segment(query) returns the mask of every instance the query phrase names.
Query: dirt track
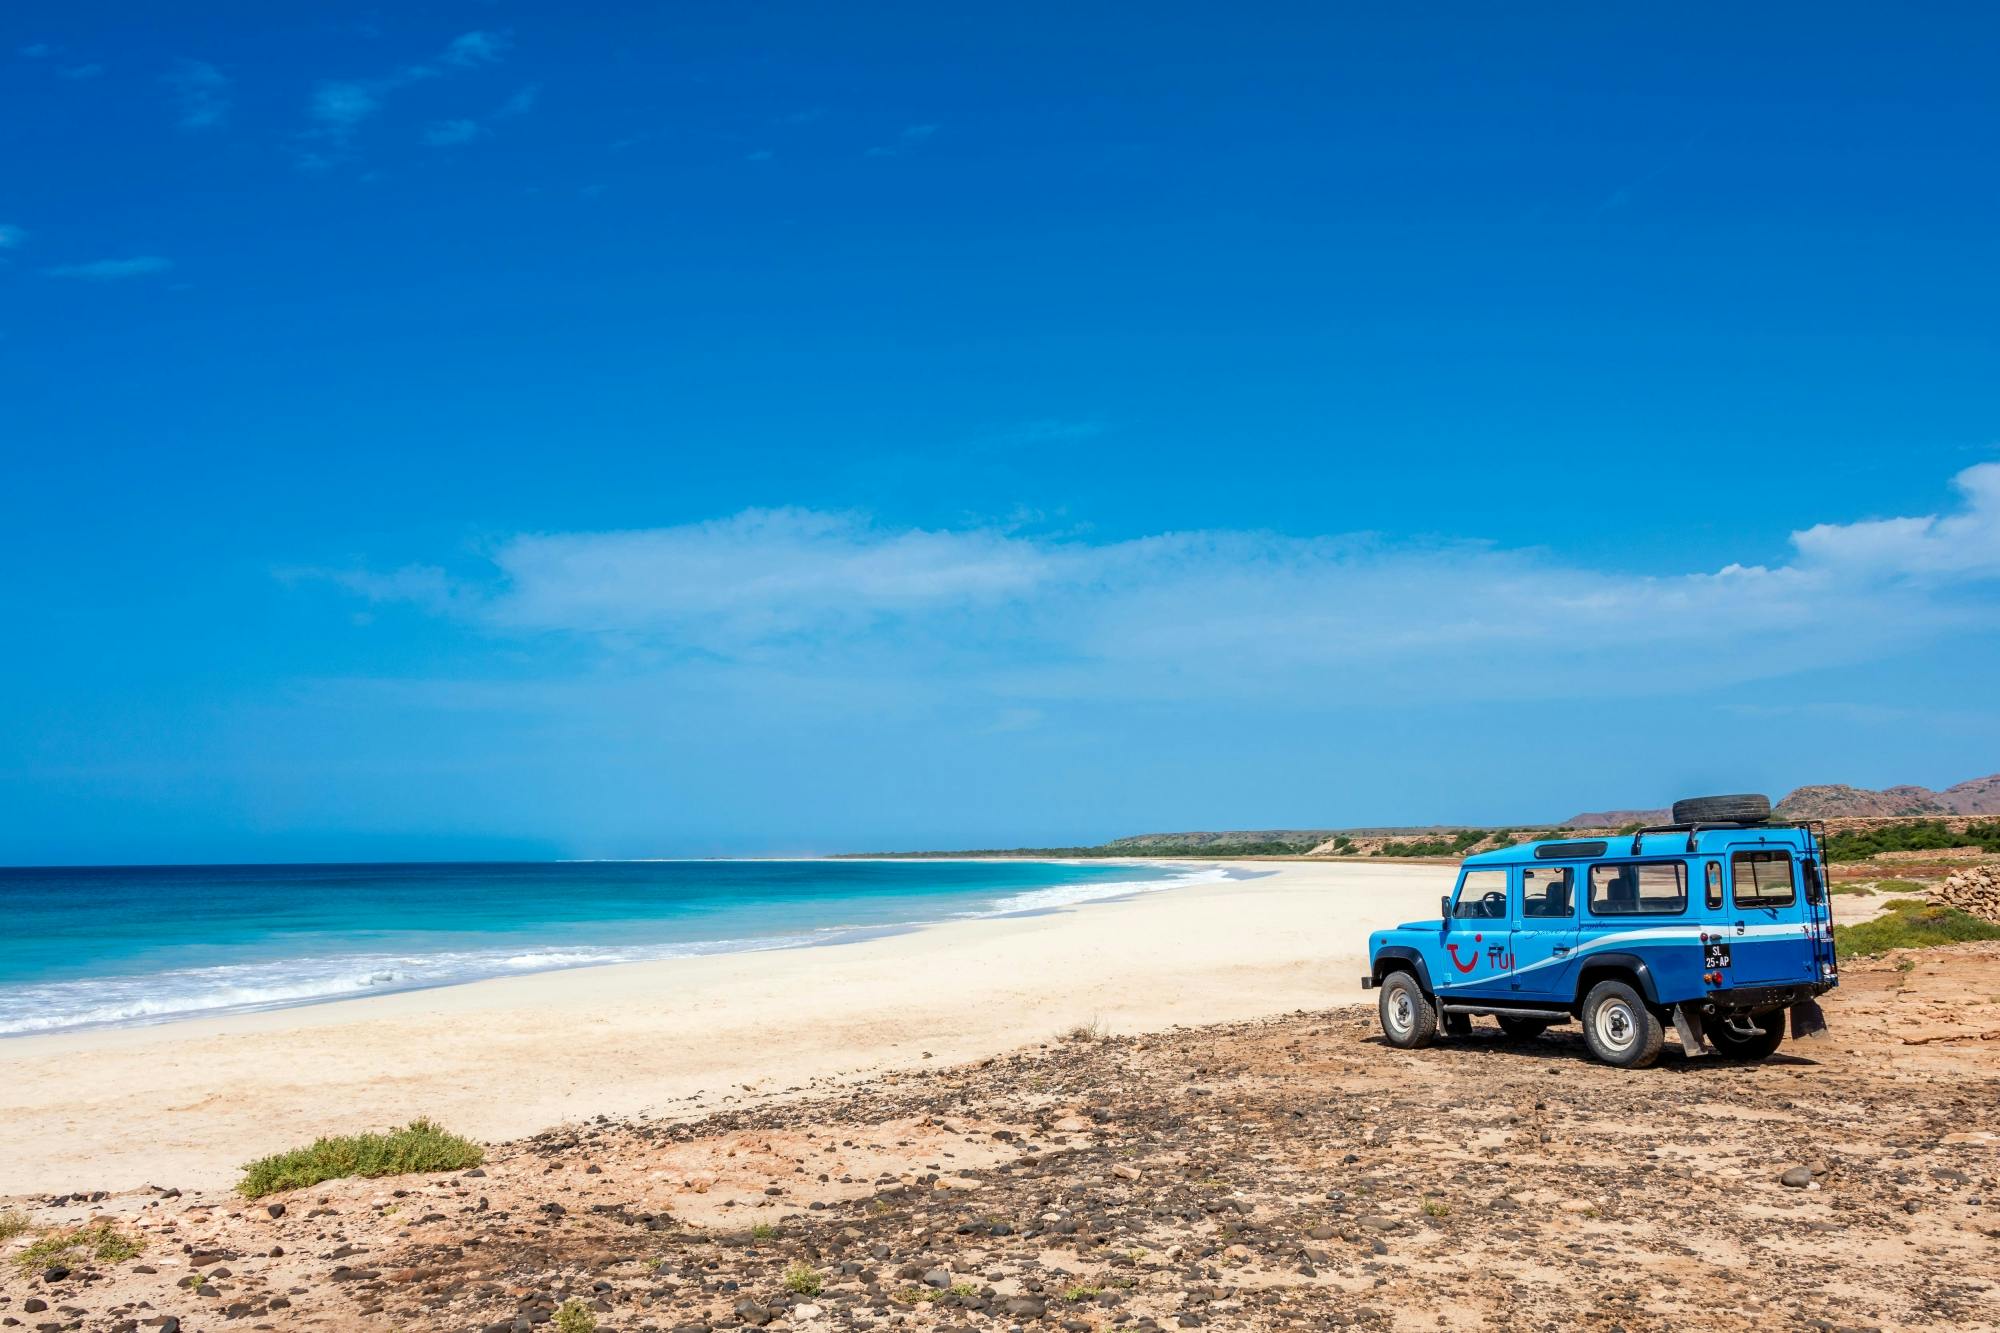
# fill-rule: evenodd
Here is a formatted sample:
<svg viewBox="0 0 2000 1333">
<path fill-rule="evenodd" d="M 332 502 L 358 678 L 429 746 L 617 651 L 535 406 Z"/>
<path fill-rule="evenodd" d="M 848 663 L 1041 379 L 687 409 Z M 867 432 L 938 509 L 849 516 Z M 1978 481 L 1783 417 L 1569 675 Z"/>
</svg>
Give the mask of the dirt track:
<svg viewBox="0 0 2000 1333">
<path fill-rule="evenodd" d="M 694 1122 L 598 1123 L 495 1148 L 481 1176 L 331 1183 L 289 1197 L 283 1218 L 227 1197 L 132 1195 L 86 1203 L 21 1200 L 41 1225 L 107 1216 L 148 1241 L 144 1255 L 50 1280 L 5 1266 L 0 1317 L 33 1328 L 318 1328 L 469 1329 L 533 1327 L 571 1295 L 592 1305 L 600 1330 L 752 1325 L 977 1328 L 1323 1327 L 1565 1329 L 2000 1328 L 2000 946 L 1989 942 L 1853 966 L 1828 1006 L 1832 1032 L 1755 1066 L 1684 1060 L 1673 1045 L 1655 1070 L 1623 1073 L 1589 1062 L 1572 1027 L 1517 1045 L 1483 1024 L 1472 1039 L 1405 1054 L 1380 1043 L 1372 1011 L 1354 1008 L 1146 1036 L 1064 1040 L 985 1062 L 842 1089 L 804 1090 Z M 787 1294 L 780 1275 L 801 1262 L 823 1278 L 816 1296 Z M 1812 1169 L 1809 1188 L 1779 1183 L 1795 1165 Z"/>
</svg>

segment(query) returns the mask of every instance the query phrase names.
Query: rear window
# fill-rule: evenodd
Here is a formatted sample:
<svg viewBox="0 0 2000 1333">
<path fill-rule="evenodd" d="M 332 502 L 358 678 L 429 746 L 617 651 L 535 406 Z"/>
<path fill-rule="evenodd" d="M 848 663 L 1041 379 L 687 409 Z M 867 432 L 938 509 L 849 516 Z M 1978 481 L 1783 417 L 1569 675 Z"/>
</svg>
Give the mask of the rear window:
<svg viewBox="0 0 2000 1333">
<path fill-rule="evenodd" d="M 1735 852 L 1731 858 L 1734 902 L 1739 907 L 1778 907 L 1794 904 L 1796 893 L 1790 852 L 1781 850 Z"/>
<path fill-rule="evenodd" d="M 1600 864 L 1591 866 L 1589 881 L 1589 905 L 1593 915 L 1608 916 L 1682 913 L 1688 904 L 1685 863 L 1676 861 L 1633 864 Z"/>
</svg>

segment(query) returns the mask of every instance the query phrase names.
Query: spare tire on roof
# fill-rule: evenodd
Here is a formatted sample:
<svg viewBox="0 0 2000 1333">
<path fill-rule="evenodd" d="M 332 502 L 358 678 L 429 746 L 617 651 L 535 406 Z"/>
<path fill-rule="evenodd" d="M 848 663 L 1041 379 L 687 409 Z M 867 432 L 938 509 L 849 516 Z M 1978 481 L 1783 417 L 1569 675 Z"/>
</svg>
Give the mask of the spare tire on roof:
<svg viewBox="0 0 2000 1333">
<path fill-rule="evenodd" d="M 1769 820 L 1772 807 L 1767 796 L 1759 794 L 1734 794 L 1691 798 L 1676 801 L 1672 807 L 1672 820 L 1678 824 L 1701 823 L 1755 823 Z"/>
</svg>

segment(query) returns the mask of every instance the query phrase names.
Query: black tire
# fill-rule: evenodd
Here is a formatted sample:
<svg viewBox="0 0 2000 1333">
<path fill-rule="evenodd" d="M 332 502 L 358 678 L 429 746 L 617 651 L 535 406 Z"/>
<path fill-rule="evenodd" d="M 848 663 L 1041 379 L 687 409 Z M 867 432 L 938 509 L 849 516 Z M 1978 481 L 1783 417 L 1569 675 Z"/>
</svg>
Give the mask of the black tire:
<svg viewBox="0 0 2000 1333">
<path fill-rule="evenodd" d="M 1383 1033 L 1390 1044 L 1402 1049 L 1415 1049 L 1431 1045 L 1437 1034 L 1437 1011 L 1412 974 L 1404 971 L 1394 971 L 1384 977 L 1380 989 L 1378 1008 Z"/>
<path fill-rule="evenodd" d="M 1701 823 L 1760 823 L 1768 820 L 1773 812 L 1768 797 L 1760 794 L 1734 794 L 1691 798 L 1676 801 L 1672 807 L 1672 819 L 1675 824 Z"/>
<path fill-rule="evenodd" d="M 1634 988 L 1622 981 L 1608 980 L 1593 986 L 1582 1005 L 1582 1022 L 1586 1041 L 1593 1055 L 1605 1063 L 1622 1068 L 1647 1068 L 1657 1060 L 1664 1042 L 1665 1026 Z"/>
<path fill-rule="evenodd" d="M 1539 1019 L 1509 1016 L 1500 1016 L 1498 1020 L 1505 1035 L 1512 1040 L 1521 1041 L 1531 1040 L 1541 1035 L 1550 1025 L 1548 1021 Z"/>
<path fill-rule="evenodd" d="M 1470 1036 L 1472 1031 L 1472 1019 L 1470 1015 L 1459 1013 L 1449 1013 L 1441 1015 L 1440 1024 L 1442 1032 L 1449 1037 L 1460 1038 Z"/>
<path fill-rule="evenodd" d="M 1761 1060 L 1775 1053 L 1783 1043 L 1785 1015 L 1781 1010 L 1772 1013 L 1739 1020 L 1758 1029 L 1754 1034 L 1741 1033 L 1733 1029 L 1728 1019 L 1717 1019 L 1708 1027 L 1705 1034 L 1714 1045 L 1718 1053 L 1726 1058 L 1742 1060 Z"/>
</svg>

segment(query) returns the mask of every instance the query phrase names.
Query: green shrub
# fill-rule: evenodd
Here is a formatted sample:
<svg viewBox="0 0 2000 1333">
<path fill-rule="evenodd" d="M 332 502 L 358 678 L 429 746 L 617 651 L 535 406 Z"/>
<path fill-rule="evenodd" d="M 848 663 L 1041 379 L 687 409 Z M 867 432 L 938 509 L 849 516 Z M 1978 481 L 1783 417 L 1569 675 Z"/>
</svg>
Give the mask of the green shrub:
<svg viewBox="0 0 2000 1333">
<path fill-rule="evenodd" d="M 1918 820 L 1907 823 L 1862 830 L 1849 830 L 1832 834 L 1827 841 L 1827 857 L 1833 861 L 1855 861 L 1866 860 L 1883 852 L 1937 850 L 1976 845 L 1988 853 L 2000 852 L 2000 820 L 1969 823 L 1963 832 L 1953 832 L 1948 824 L 1940 820 Z"/>
<path fill-rule="evenodd" d="M 572 1297 L 564 1301 L 553 1313 L 553 1327 L 560 1333 L 592 1333 L 596 1328 L 596 1319 L 588 1306 L 579 1298 Z"/>
<path fill-rule="evenodd" d="M 411 1173 L 460 1170 L 481 1164 L 484 1151 L 475 1143 L 446 1131 L 429 1120 L 420 1118 L 401 1128 L 385 1132 L 321 1138 L 304 1148 L 269 1156 L 247 1165 L 237 1191 L 249 1198 L 303 1188 L 331 1179 L 350 1177 L 370 1178 Z"/>
<path fill-rule="evenodd" d="M 121 1262 L 137 1256 L 144 1248 L 143 1241 L 120 1231 L 108 1221 L 88 1226 L 52 1231 L 42 1236 L 15 1257 L 24 1270 L 42 1269 L 60 1262 L 69 1263 L 85 1256 L 107 1263 Z"/>
<path fill-rule="evenodd" d="M 2000 926 L 1951 907 L 1931 904 L 1923 899 L 1891 899 L 1882 915 L 1865 923 L 1835 927 L 1836 952 L 1843 958 L 1874 956 L 1896 948 L 1920 948 L 1973 940 L 2000 939 Z"/>
<path fill-rule="evenodd" d="M 810 1296 L 816 1295 L 822 1290 L 823 1278 L 819 1271 L 802 1261 L 795 1261 L 784 1272 L 782 1282 L 785 1290 L 795 1295 Z"/>
<path fill-rule="evenodd" d="M 31 1229 L 31 1225 L 26 1217 L 16 1212 L 0 1213 L 0 1243 L 14 1239 Z"/>
<path fill-rule="evenodd" d="M 750 1230 L 750 1238 L 754 1241 L 768 1241 L 777 1237 L 778 1229 L 775 1225 L 768 1223 L 759 1223 L 752 1226 Z"/>
</svg>

